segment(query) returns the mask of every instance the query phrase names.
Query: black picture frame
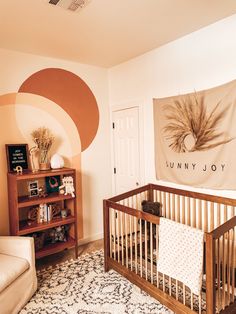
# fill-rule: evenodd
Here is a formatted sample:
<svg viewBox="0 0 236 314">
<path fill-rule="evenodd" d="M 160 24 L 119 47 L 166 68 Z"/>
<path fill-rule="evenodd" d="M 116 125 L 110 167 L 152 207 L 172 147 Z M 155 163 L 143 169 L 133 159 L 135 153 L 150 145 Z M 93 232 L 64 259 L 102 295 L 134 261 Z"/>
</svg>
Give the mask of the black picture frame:
<svg viewBox="0 0 236 314">
<path fill-rule="evenodd" d="M 22 167 L 23 171 L 26 170 L 30 170 L 29 167 L 29 155 L 28 144 L 5 144 L 7 160 L 8 172 L 15 172 L 16 167 L 18 166 Z"/>
<path fill-rule="evenodd" d="M 38 189 L 32 189 L 34 190 L 30 190 L 29 193 L 29 197 L 35 197 L 39 195 Z"/>
</svg>

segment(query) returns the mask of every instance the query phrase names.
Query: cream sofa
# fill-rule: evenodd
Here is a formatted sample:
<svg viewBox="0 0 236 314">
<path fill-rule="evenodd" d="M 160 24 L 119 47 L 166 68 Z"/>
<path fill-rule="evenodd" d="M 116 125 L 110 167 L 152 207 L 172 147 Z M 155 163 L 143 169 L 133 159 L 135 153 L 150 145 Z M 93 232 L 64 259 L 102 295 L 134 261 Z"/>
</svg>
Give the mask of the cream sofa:
<svg viewBox="0 0 236 314">
<path fill-rule="evenodd" d="M 21 309 L 33 295 L 37 288 L 37 282 L 35 266 L 35 258 L 33 238 L 29 237 L 3 236 L 0 236 L 0 314 L 17 314 Z"/>
</svg>

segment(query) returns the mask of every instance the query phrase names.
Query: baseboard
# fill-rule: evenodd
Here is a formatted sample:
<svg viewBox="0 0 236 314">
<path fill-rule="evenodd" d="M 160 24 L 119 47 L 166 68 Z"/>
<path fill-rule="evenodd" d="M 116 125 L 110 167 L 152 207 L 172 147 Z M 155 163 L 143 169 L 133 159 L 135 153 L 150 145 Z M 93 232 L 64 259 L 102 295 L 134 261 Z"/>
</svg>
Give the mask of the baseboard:
<svg viewBox="0 0 236 314">
<path fill-rule="evenodd" d="M 80 239 L 78 241 L 78 246 L 80 246 L 91 242 L 94 241 L 101 239 L 103 239 L 103 233 L 99 233 L 99 234 L 92 235 L 86 238 Z"/>
</svg>

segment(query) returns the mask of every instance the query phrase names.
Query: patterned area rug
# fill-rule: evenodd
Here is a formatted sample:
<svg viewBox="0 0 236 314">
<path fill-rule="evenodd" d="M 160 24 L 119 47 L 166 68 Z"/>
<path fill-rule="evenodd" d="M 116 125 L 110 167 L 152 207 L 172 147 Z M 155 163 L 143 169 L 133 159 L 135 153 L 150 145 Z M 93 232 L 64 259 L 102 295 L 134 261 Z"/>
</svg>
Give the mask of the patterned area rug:
<svg viewBox="0 0 236 314">
<path fill-rule="evenodd" d="M 111 270 L 107 273 L 104 272 L 103 261 L 103 251 L 102 250 L 89 254 L 83 255 L 76 260 L 63 263 L 53 268 L 42 270 L 37 273 L 38 279 L 38 289 L 30 301 L 19 314 L 49 314 L 54 313 L 61 314 L 124 314 L 172 314 L 173 312 L 169 310 L 116 272 Z"/>
</svg>

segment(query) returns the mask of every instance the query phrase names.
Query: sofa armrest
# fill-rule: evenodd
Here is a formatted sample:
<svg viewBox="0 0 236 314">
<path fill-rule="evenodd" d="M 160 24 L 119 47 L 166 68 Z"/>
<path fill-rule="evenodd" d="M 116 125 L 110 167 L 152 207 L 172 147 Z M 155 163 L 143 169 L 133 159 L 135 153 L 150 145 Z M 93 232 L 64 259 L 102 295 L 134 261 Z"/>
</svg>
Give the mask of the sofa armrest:
<svg viewBox="0 0 236 314">
<path fill-rule="evenodd" d="M 8 236 L 0 236 L 0 253 L 14 256 L 26 259 L 29 262 L 30 266 L 35 266 L 35 256 L 34 243 L 34 239 L 31 237 Z"/>
</svg>

